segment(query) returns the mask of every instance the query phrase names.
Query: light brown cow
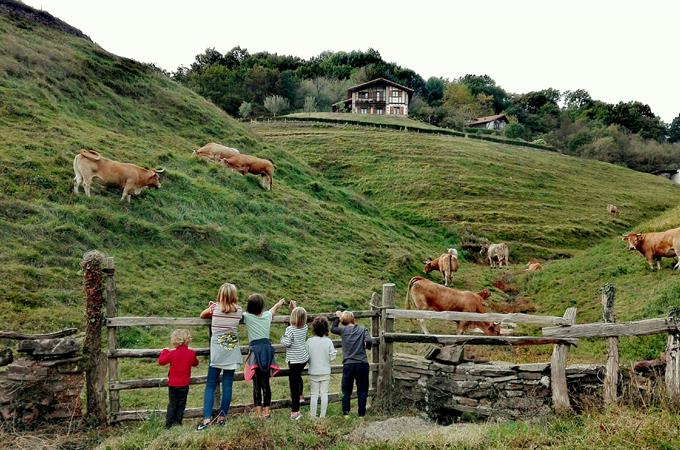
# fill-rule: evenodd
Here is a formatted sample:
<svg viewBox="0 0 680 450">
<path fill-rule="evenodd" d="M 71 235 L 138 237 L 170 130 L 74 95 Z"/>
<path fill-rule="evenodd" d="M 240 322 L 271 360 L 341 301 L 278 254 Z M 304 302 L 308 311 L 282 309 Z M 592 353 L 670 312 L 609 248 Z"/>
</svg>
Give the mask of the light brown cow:
<svg viewBox="0 0 680 450">
<path fill-rule="evenodd" d="M 434 260 L 429 259 L 424 262 L 423 272 L 427 274 L 435 270 L 440 271 L 444 278 L 445 287 L 453 284 L 453 273 L 459 269 L 460 265 L 457 256 L 457 251 L 450 248 L 448 252 L 443 254 L 438 258 Z"/>
<path fill-rule="evenodd" d="M 541 267 L 541 263 L 535 260 L 527 263 L 527 272 L 539 272 L 544 269 L 542 265 Z"/>
<path fill-rule="evenodd" d="M 80 184 L 84 187 L 85 193 L 89 198 L 92 180 L 97 177 L 104 185 L 121 187 L 123 191 L 121 201 L 127 199 L 129 203 L 132 194 L 138 195 L 145 189 L 150 187 L 161 188 L 160 176 L 164 169 L 145 169 L 134 164 L 117 162 L 103 157 L 95 151 L 83 149 L 74 159 L 73 168 L 75 173 L 74 184 L 74 193 L 78 194 Z"/>
<path fill-rule="evenodd" d="M 478 293 L 453 289 L 445 287 L 417 275 L 411 279 L 408 286 L 405 303 L 405 309 L 410 309 L 412 305 L 419 310 L 468 312 L 481 313 L 486 312 L 482 301 L 490 296 L 489 290 L 484 290 Z M 478 327 L 487 335 L 496 336 L 500 335 L 500 324 L 491 322 L 478 322 L 458 321 L 457 334 L 461 334 L 471 326 Z M 419 323 L 424 334 L 428 333 L 422 318 Z"/>
<path fill-rule="evenodd" d="M 657 270 L 660 270 L 660 261 L 662 257 L 677 257 L 680 253 L 680 228 L 675 228 L 663 232 L 641 233 L 630 233 L 623 236 L 623 240 L 627 242 L 629 250 L 637 250 L 644 256 L 648 263 L 651 270 L 654 270 L 653 262 L 656 261 L 657 266 Z M 673 267 L 680 270 L 680 258 Z"/>
<path fill-rule="evenodd" d="M 616 206 L 612 204 L 608 204 L 607 207 L 607 209 L 608 213 L 614 216 L 618 216 L 619 214 L 619 210 Z"/>
<path fill-rule="evenodd" d="M 244 154 L 237 154 L 226 159 L 222 159 L 219 161 L 243 175 L 247 174 L 262 175 L 264 183 L 262 184 L 265 189 L 270 190 L 272 189 L 274 166 L 271 161 Z"/>
<path fill-rule="evenodd" d="M 222 159 L 226 159 L 230 157 L 235 155 L 240 154 L 239 150 L 215 143 L 209 143 L 194 151 L 193 154 L 195 156 L 201 157 L 218 162 Z"/>
</svg>

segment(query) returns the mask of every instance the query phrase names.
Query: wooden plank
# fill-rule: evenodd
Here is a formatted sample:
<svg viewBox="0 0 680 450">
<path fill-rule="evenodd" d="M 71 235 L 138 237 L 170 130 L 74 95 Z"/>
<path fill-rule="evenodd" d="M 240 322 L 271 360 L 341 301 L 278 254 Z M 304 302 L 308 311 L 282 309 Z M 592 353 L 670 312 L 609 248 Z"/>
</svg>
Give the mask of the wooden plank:
<svg viewBox="0 0 680 450">
<path fill-rule="evenodd" d="M 109 352 L 109 357 L 114 358 L 156 358 L 159 356 L 162 349 L 111 349 Z M 198 356 L 205 356 L 209 355 L 209 348 L 192 348 L 192 350 L 196 352 Z M 272 344 L 276 353 L 285 353 L 286 348 L 279 344 Z M 240 347 L 242 355 L 248 354 L 249 345 L 242 345 Z M 334 348 L 341 348 L 341 340 L 333 340 Z"/>
<path fill-rule="evenodd" d="M 377 383 L 377 396 L 379 407 L 385 411 L 390 411 L 391 397 L 393 354 L 393 346 L 391 342 L 387 341 L 386 335 L 394 331 L 394 320 L 383 313 L 381 318 L 379 371 Z M 391 283 L 384 283 L 382 291 L 382 308 L 387 309 L 394 308 L 395 304 L 396 291 L 395 284 Z"/>
<path fill-rule="evenodd" d="M 168 382 L 168 377 L 162 378 L 136 379 L 118 381 L 109 383 L 109 389 L 114 391 L 138 389 L 166 387 Z M 195 385 L 206 384 L 207 380 L 207 376 L 195 376 L 191 378 L 191 385 Z M 330 372 L 334 374 L 342 373 L 343 365 L 333 365 Z M 277 373 L 276 378 L 287 377 L 290 370 L 286 368 Z M 244 381 L 243 371 L 234 373 L 234 381 Z M 378 364 L 369 364 L 371 373 L 377 373 L 378 368 Z M 308 369 L 304 368 L 302 375 L 308 375 Z"/>
<path fill-rule="evenodd" d="M 69 328 L 55 332 L 39 334 L 27 334 L 18 332 L 6 331 L 0 331 L 0 339 L 24 340 L 28 340 L 47 339 L 59 338 L 72 335 L 78 332 L 78 328 Z"/>
<path fill-rule="evenodd" d="M 665 385 L 666 384 L 667 393 L 672 403 L 676 404 L 680 404 L 680 333 L 676 333 L 668 335 L 666 354 Z"/>
<path fill-rule="evenodd" d="M 518 313 L 503 314 L 499 313 L 478 313 L 458 312 L 444 311 L 440 312 L 430 311 L 411 310 L 389 309 L 385 311 L 388 317 L 396 319 L 432 319 L 437 320 L 460 321 L 498 322 L 502 324 L 507 323 L 527 323 L 557 325 L 568 325 L 563 317 L 549 316 L 537 316 Z"/>
<path fill-rule="evenodd" d="M 166 410 L 137 410 L 135 411 L 120 411 L 112 418 L 116 422 L 135 420 L 145 420 L 155 415 L 165 417 Z M 255 407 L 251 404 L 239 404 L 230 406 L 229 414 L 236 414 L 248 412 Z M 290 399 L 282 399 L 280 400 L 273 400 L 270 405 L 271 410 L 289 408 L 291 403 Z M 184 418 L 195 418 L 202 417 L 202 408 L 198 407 L 186 408 Z M 342 393 L 329 393 L 329 403 L 338 402 L 342 400 Z M 312 397 L 305 396 L 305 403 L 308 404 Z M 369 390 L 369 396 L 375 395 L 375 390 Z M 355 391 L 352 396 L 353 400 L 357 396 Z"/>
<path fill-rule="evenodd" d="M 617 337 L 626 336 L 640 336 L 667 333 L 676 329 L 671 318 L 656 318 L 623 323 L 595 323 L 574 325 L 566 327 L 547 327 L 542 329 L 543 335 L 547 337 L 576 338 Z"/>
<path fill-rule="evenodd" d="M 554 346 L 551 358 L 551 389 L 553 409 L 559 414 L 568 413 L 571 409 L 568 393 L 566 374 L 566 368 L 567 358 L 569 350 L 569 346 L 565 344 L 558 344 Z M 570 306 L 562 317 L 570 323 L 575 323 L 577 309 Z"/>
<path fill-rule="evenodd" d="M 618 337 L 607 337 L 608 347 L 607 360 L 604 383 L 603 384 L 603 396 L 604 404 L 608 406 L 617 404 L 618 394 L 619 364 Z M 603 307 L 603 319 L 605 323 L 611 324 L 615 323 L 614 310 L 615 293 L 616 291 L 613 285 L 606 283 L 601 290 L 601 300 Z"/>
<path fill-rule="evenodd" d="M 529 336 L 494 336 L 454 335 L 429 335 L 410 333 L 384 333 L 384 338 L 387 343 L 399 342 L 418 343 L 435 343 L 447 345 L 537 345 L 554 344 L 577 345 L 579 339 L 567 338 L 539 337 Z"/>
<path fill-rule="evenodd" d="M 106 299 L 107 303 L 106 310 L 106 318 L 112 318 L 117 316 L 117 308 L 115 278 L 115 263 L 113 257 L 106 257 L 103 262 L 102 269 L 106 278 Z M 115 415 L 120 409 L 119 395 L 117 391 L 109 389 L 109 415 Z M 108 358 L 108 380 L 109 384 L 118 380 L 118 362 L 117 358 Z M 117 328 L 108 327 L 108 348 L 118 348 L 117 332 Z"/>
<path fill-rule="evenodd" d="M 211 326 L 211 319 L 203 319 L 196 317 L 185 317 L 183 318 L 171 317 L 128 316 L 130 317 L 116 317 L 110 318 L 105 322 L 108 327 L 157 326 Z M 363 310 L 354 312 L 355 318 L 371 318 L 375 316 L 377 312 L 371 311 Z M 289 324 L 289 315 L 278 315 L 273 317 L 272 323 L 285 324 Z M 310 322 L 316 317 L 320 316 L 325 317 L 332 321 L 334 317 L 334 313 L 321 313 L 317 314 L 308 314 L 308 322 Z"/>
<path fill-rule="evenodd" d="M 381 318 L 380 313 L 381 309 L 379 304 L 380 300 L 380 296 L 375 292 L 373 291 L 370 302 L 371 310 L 376 313 L 371 320 L 371 336 L 374 343 L 378 342 L 380 338 L 380 324 Z M 371 360 L 373 364 L 379 364 L 380 357 L 379 346 L 374 345 L 371 351 Z M 377 389 L 378 371 L 374 371 L 371 373 L 370 388 Z"/>
</svg>

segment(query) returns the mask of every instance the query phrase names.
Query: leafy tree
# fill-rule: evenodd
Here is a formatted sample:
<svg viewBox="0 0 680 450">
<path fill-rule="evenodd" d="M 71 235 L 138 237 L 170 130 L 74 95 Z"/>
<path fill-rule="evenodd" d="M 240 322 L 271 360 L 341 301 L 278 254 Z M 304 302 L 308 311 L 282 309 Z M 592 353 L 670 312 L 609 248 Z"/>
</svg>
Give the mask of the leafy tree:
<svg viewBox="0 0 680 450">
<path fill-rule="evenodd" d="M 287 99 L 279 95 L 273 95 L 265 98 L 263 105 L 274 117 L 285 110 L 289 107 L 289 103 Z"/>
<path fill-rule="evenodd" d="M 680 113 L 671 123 L 668 129 L 668 142 L 672 143 L 676 143 L 680 142 Z"/>
<path fill-rule="evenodd" d="M 306 112 L 315 112 L 316 110 L 316 101 L 315 97 L 311 96 L 306 96 L 305 99 L 303 107 L 303 111 Z"/>
<path fill-rule="evenodd" d="M 583 110 L 588 108 L 593 105 L 593 100 L 590 95 L 586 90 L 582 89 L 577 89 L 573 91 L 566 91 L 563 96 L 564 104 L 567 109 L 572 110 Z"/>
<path fill-rule="evenodd" d="M 252 113 L 252 104 L 249 102 L 244 102 L 246 101 L 242 102 L 239 108 L 239 115 L 244 119 L 245 119 L 249 118 Z"/>
<path fill-rule="evenodd" d="M 222 54 L 214 48 L 208 48 L 202 53 L 195 56 L 195 62 L 191 64 L 191 70 L 195 72 L 200 72 L 209 67 L 223 62 L 223 58 Z"/>
<path fill-rule="evenodd" d="M 509 97 L 506 91 L 496 84 L 495 80 L 487 75 L 475 75 L 467 74 L 460 79 L 459 81 L 468 87 L 472 95 L 477 96 L 481 94 L 493 97 L 492 107 L 493 105 L 493 112 L 499 113 L 509 106 Z"/>
<path fill-rule="evenodd" d="M 513 139 L 524 139 L 526 132 L 525 126 L 517 122 L 513 122 L 515 123 L 510 123 L 504 127 L 503 132 L 506 137 Z"/>
<path fill-rule="evenodd" d="M 443 98 L 444 92 L 447 83 L 445 79 L 437 77 L 429 77 L 425 85 L 426 95 L 426 99 L 428 104 L 432 105 L 439 101 Z"/>
</svg>

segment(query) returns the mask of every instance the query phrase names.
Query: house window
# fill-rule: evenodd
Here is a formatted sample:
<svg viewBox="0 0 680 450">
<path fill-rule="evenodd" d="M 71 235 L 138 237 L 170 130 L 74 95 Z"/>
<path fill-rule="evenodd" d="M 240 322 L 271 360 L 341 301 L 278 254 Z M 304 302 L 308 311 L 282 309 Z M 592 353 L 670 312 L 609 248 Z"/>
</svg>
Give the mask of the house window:
<svg viewBox="0 0 680 450">
<path fill-rule="evenodd" d="M 401 99 L 401 91 L 397 90 L 392 90 L 391 92 L 391 96 L 392 98 L 396 98 Z"/>
<path fill-rule="evenodd" d="M 369 98 L 369 94 L 366 90 L 365 92 L 360 92 L 359 94 L 359 98 L 363 99 L 367 99 Z"/>
<path fill-rule="evenodd" d="M 384 113 L 384 109 L 380 108 L 376 109 L 376 114 L 381 115 L 385 114 Z"/>
<path fill-rule="evenodd" d="M 376 91 L 376 101 L 381 101 L 381 96 L 382 92 L 380 91 Z"/>
<path fill-rule="evenodd" d="M 368 112 L 369 111 L 365 108 L 362 108 L 361 110 L 361 114 L 367 114 Z"/>
</svg>

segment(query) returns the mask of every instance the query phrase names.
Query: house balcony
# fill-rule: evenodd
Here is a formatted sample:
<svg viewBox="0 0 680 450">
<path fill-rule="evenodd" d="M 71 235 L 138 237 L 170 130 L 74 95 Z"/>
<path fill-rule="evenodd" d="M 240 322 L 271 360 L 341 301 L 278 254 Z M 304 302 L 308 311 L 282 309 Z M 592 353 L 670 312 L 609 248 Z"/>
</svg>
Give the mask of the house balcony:
<svg viewBox="0 0 680 450">
<path fill-rule="evenodd" d="M 383 99 L 379 99 L 381 100 L 371 98 L 367 99 L 357 99 L 355 102 L 355 106 L 358 108 L 367 108 L 371 107 L 378 108 L 386 108 L 386 101 Z"/>
</svg>

